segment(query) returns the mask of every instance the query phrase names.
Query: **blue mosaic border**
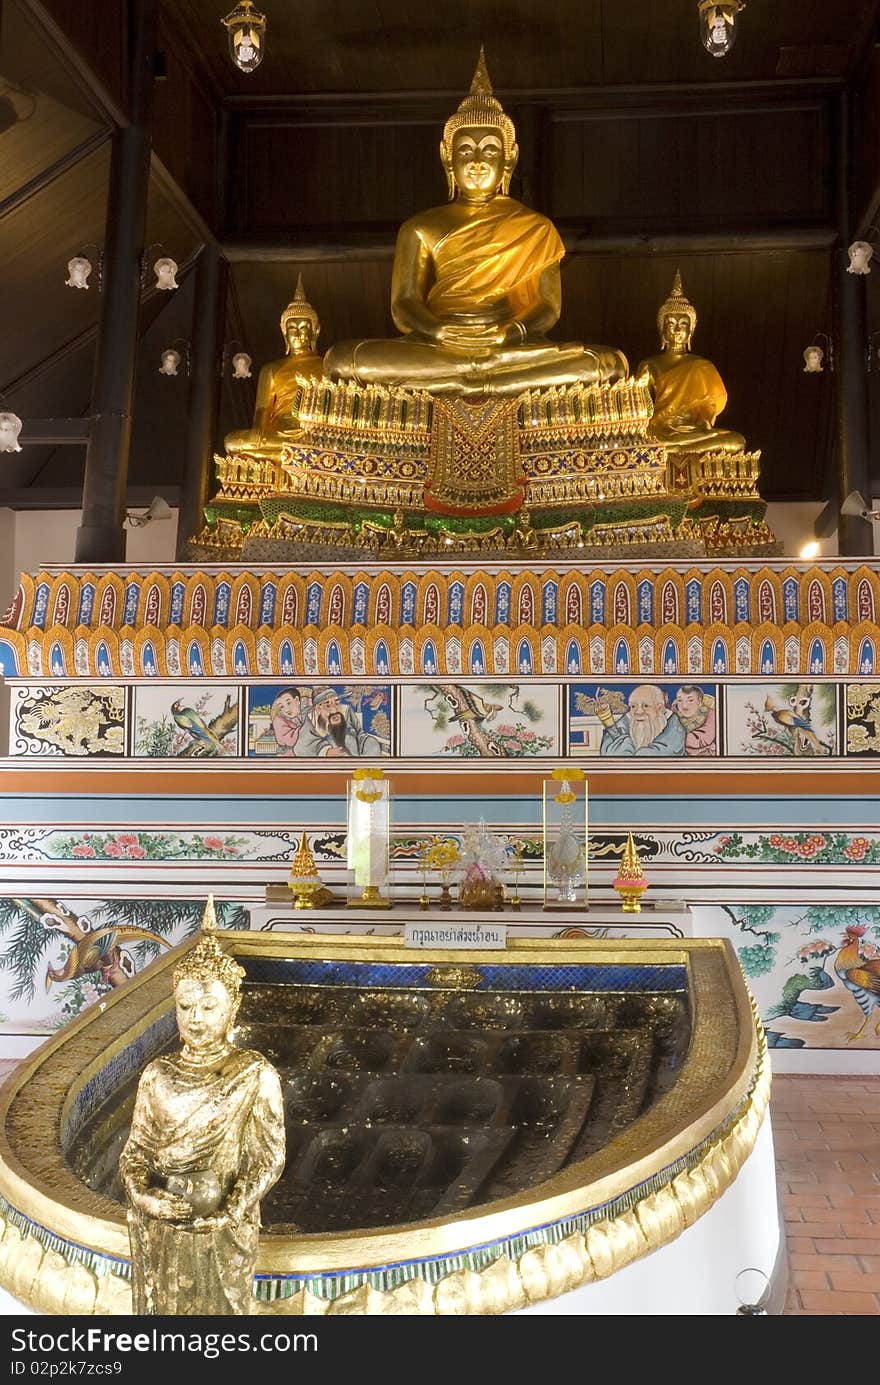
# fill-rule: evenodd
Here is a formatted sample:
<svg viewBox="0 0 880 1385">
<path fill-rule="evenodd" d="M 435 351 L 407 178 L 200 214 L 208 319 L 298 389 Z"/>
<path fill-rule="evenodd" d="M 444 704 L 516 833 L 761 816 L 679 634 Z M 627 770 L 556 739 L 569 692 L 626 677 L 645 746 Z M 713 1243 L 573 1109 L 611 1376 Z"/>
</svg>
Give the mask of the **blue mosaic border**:
<svg viewBox="0 0 880 1385">
<path fill-rule="evenodd" d="M 83 1125 L 116 1090 L 133 1077 L 175 1037 L 177 1032 L 175 1013 L 172 1007 L 104 1065 L 94 1076 L 88 1079 L 76 1093 L 64 1117 L 60 1133 L 61 1148 L 66 1150 Z"/>
<path fill-rule="evenodd" d="M 558 964 L 553 966 L 486 963 L 475 968 L 481 975 L 475 990 L 531 991 L 682 992 L 687 991 L 687 967 L 681 964 L 655 964 L 638 966 L 626 964 Z M 444 966 L 461 965 L 450 963 L 372 963 L 357 961 L 335 962 L 312 960 L 270 959 L 241 956 L 236 959 L 245 967 L 248 981 L 323 986 L 443 989 L 435 984 L 437 971 Z"/>
</svg>

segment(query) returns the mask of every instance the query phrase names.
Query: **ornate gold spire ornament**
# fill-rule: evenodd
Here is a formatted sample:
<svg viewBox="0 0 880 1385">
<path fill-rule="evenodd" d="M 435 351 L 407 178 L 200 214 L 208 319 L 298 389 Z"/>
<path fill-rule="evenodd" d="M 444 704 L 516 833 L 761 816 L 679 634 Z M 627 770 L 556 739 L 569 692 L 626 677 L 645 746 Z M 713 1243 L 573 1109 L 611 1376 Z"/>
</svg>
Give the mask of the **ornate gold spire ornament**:
<svg viewBox="0 0 880 1385">
<path fill-rule="evenodd" d="M 196 946 L 182 960 L 174 970 L 173 981 L 175 989 L 182 980 L 195 980 L 207 984 L 215 980 L 221 981 L 236 1003 L 240 995 L 242 979 L 245 975 L 244 969 L 220 946 L 216 935 L 217 925 L 213 894 L 209 894 L 201 923 L 201 936 Z"/>
<path fill-rule="evenodd" d="M 332 901 L 332 892 L 325 887 L 318 874 L 316 863 L 304 829 L 292 863 L 289 879 L 289 889 L 294 898 L 294 908 L 299 909 L 308 909 L 322 906 Z"/>
<path fill-rule="evenodd" d="M 629 832 L 617 875 L 612 885 L 621 897 L 623 912 L 636 913 L 641 911 L 640 897 L 647 887 L 647 882 L 644 877 L 639 856 L 631 832 Z"/>
</svg>

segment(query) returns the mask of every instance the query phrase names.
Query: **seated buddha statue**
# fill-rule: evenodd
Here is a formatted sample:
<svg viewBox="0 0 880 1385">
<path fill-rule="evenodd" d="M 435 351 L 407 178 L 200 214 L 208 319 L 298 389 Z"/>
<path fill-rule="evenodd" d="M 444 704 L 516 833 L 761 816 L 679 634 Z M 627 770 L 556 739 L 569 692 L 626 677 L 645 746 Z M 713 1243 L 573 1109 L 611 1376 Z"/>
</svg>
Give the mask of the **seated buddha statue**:
<svg viewBox="0 0 880 1385">
<path fill-rule="evenodd" d="M 680 273 L 676 271 L 672 292 L 659 310 L 657 318 L 662 352 L 647 358 L 638 366 L 637 375 L 648 374 L 654 406 L 648 434 L 670 449 L 690 451 L 740 451 L 745 449 L 745 440 L 741 434 L 715 426 L 716 419 L 726 406 L 727 392 L 717 368 L 707 359 L 691 354 L 690 347 L 697 319 L 696 311 L 683 294 Z"/>
<path fill-rule="evenodd" d="M 396 339 L 340 342 L 329 350 L 324 361 L 325 373 L 335 379 L 461 395 L 514 394 L 533 387 L 616 380 L 628 372 L 623 353 L 607 347 L 551 342 L 545 334 L 558 320 L 561 306 L 560 267 L 565 248 L 551 221 L 507 195 L 518 154 L 514 126 L 493 93 L 482 50 L 469 94 L 445 125 L 439 152 L 449 185 L 450 202 L 410 217 L 398 232 L 392 276 L 392 317 L 402 336 Z"/>
<path fill-rule="evenodd" d="M 286 347 L 286 355 L 263 366 L 259 374 L 253 423 L 250 429 L 231 432 L 224 438 L 225 452 L 277 458 L 283 445 L 297 429 L 296 407 L 298 391 L 297 377 L 321 376 L 323 369 L 322 357 L 315 351 L 320 325 L 316 311 L 306 299 L 301 275 L 299 275 L 294 298 L 282 312 L 280 324 Z"/>
</svg>

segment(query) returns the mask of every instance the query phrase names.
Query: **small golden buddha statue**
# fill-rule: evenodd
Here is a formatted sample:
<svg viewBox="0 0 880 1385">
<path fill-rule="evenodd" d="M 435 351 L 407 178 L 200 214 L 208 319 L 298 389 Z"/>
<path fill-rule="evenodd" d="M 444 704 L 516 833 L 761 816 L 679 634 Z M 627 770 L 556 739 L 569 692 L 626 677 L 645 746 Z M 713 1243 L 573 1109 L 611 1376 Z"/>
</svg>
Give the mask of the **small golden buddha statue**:
<svg viewBox="0 0 880 1385">
<path fill-rule="evenodd" d="M 268 363 L 261 369 L 258 380 L 254 418 L 252 428 L 227 433 L 224 443 L 227 454 L 257 455 L 277 459 L 284 444 L 297 429 L 296 407 L 299 388 L 297 377 L 319 377 L 323 370 L 322 358 L 315 350 L 320 328 L 318 315 L 306 298 L 301 273 L 298 277 L 294 298 L 282 312 L 280 324 L 286 347 L 286 357 Z"/>
<path fill-rule="evenodd" d="M 285 1161 L 285 1134 L 282 1092 L 278 1073 L 260 1053 L 234 1047 L 230 1034 L 239 1004 L 243 970 L 216 940 L 213 899 L 209 897 L 197 946 L 186 955 L 173 974 L 176 1016 L 183 1047 L 178 1053 L 149 1062 L 139 1081 L 130 1135 L 120 1157 L 119 1171 L 127 1195 L 134 1313 L 148 1315 L 247 1315 L 252 1311 L 260 1200 L 282 1173 Z"/>
<path fill-rule="evenodd" d="M 680 273 L 677 269 L 671 294 L 659 309 L 657 320 L 662 351 L 647 358 L 638 366 L 637 375 L 648 374 L 654 406 L 648 434 L 671 450 L 741 452 L 746 446 L 742 434 L 715 427 L 715 420 L 727 404 L 727 392 L 717 368 L 707 359 L 691 354 L 690 347 L 697 320 L 696 311 L 683 294 Z"/>
<path fill-rule="evenodd" d="M 398 232 L 392 278 L 392 317 L 403 336 L 397 339 L 341 342 L 330 349 L 324 360 L 325 373 L 335 379 L 461 395 L 516 394 L 528 388 L 615 380 L 628 373 L 625 356 L 612 348 L 549 341 L 545 334 L 558 321 L 561 305 L 560 266 L 565 250 L 557 230 L 547 218 L 507 196 L 518 153 L 514 126 L 493 93 L 482 49 L 469 94 L 446 123 L 439 151 L 449 186 L 450 202 L 410 217 Z"/>
</svg>

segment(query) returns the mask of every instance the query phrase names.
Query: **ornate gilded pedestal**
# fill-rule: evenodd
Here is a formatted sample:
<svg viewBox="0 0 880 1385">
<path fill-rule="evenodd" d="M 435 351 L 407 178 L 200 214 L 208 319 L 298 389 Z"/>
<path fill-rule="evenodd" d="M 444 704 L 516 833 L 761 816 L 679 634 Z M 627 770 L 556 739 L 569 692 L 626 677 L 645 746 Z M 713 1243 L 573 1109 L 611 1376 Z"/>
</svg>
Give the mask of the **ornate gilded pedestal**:
<svg viewBox="0 0 880 1385">
<path fill-rule="evenodd" d="M 652 407 L 647 380 L 630 377 L 612 384 L 575 385 L 529 390 L 513 399 L 436 397 L 424 391 L 317 379 L 303 380 L 299 415 L 303 436 L 282 449 L 281 461 L 236 456 L 216 457 L 220 488 L 205 512 L 207 524 L 194 541 L 195 557 L 283 561 L 371 555 L 430 558 L 464 552 L 627 557 L 773 554 L 776 548 L 757 489 L 760 453 L 737 452 L 677 454 L 647 436 Z"/>
</svg>

